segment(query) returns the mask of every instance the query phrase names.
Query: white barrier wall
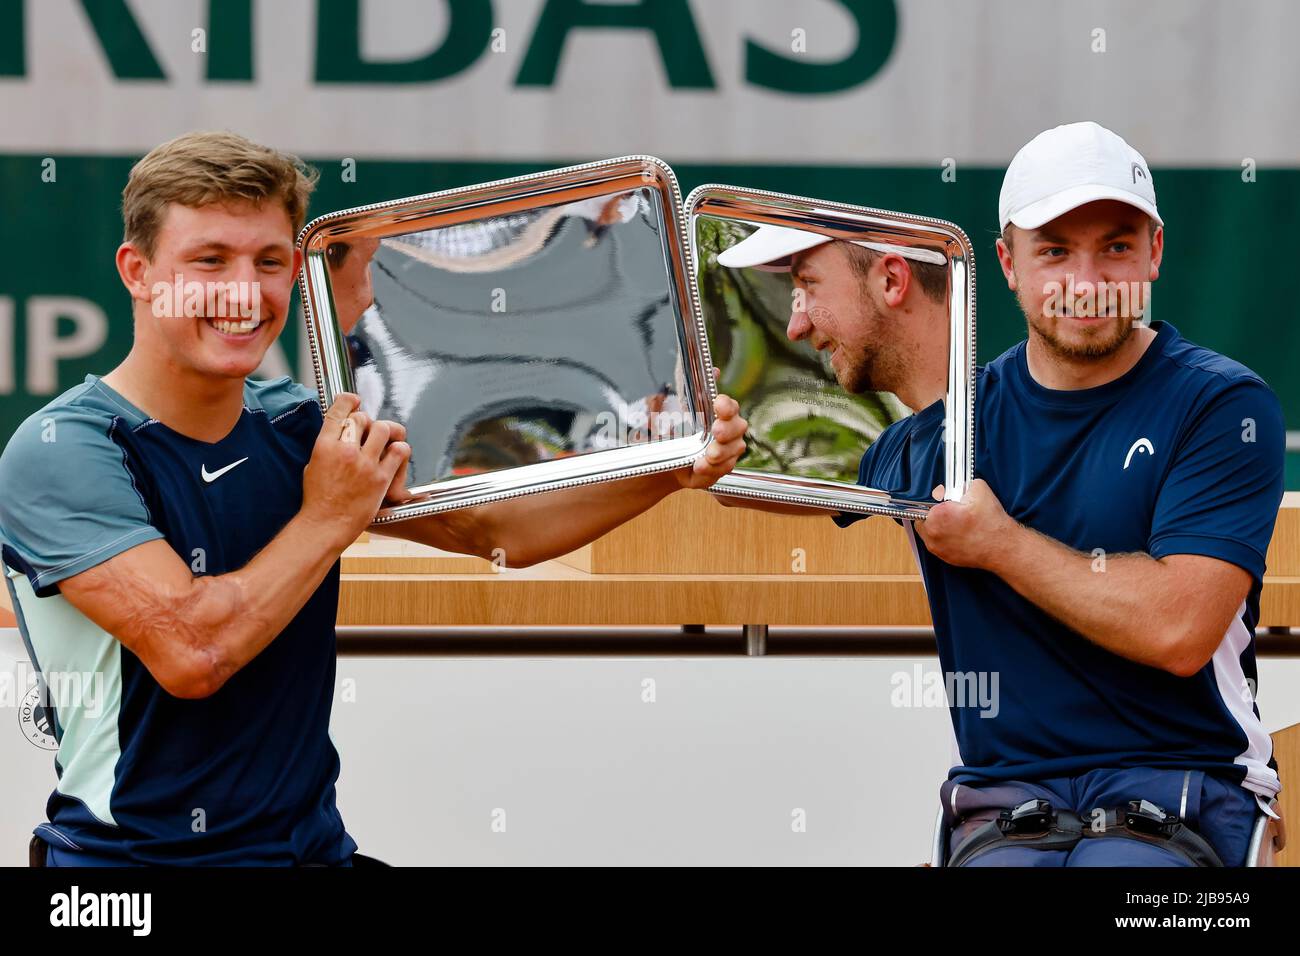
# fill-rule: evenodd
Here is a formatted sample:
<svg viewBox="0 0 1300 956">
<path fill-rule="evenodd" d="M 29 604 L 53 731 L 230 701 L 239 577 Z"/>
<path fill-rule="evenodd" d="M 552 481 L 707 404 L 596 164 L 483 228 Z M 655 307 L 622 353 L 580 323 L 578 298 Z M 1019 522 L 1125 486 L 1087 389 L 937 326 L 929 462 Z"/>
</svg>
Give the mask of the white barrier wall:
<svg viewBox="0 0 1300 956">
<path fill-rule="evenodd" d="M 914 865 L 927 860 L 939 786 L 949 765 L 950 728 L 946 708 L 892 706 L 897 675 L 938 670 L 933 658 L 692 657 L 688 658 L 418 658 L 342 656 L 331 733 L 343 756 L 338 805 L 361 851 L 398 865 Z M 55 782 L 53 754 L 25 740 L 16 707 L 0 707 L 0 865 L 25 865 L 27 841 Z M 1260 668 L 1260 708 L 1269 733 L 1300 721 L 1300 660 L 1263 659 Z M 10 680 L 25 667 L 26 655 L 15 629 L 0 630 L 0 680 Z"/>
</svg>

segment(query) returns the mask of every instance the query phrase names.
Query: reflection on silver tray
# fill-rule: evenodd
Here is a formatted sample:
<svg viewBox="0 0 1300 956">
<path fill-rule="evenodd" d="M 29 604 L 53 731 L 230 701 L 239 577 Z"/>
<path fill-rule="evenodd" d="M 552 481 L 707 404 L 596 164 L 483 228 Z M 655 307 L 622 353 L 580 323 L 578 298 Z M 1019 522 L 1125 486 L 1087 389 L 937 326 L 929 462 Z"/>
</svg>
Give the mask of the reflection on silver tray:
<svg viewBox="0 0 1300 956">
<path fill-rule="evenodd" d="M 520 495 L 680 467 L 693 461 L 708 446 L 714 390 L 707 344 L 695 305 L 678 188 L 671 169 L 652 157 L 628 157 L 332 213 L 310 222 L 298 240 L 304 255 L 301 289 L 319 391 L 326 407 L 340 391 L 356 391 L 368 416 L 401 422 L 412 450 L 408 479 L 413 501 L 380 509 L 377 524 Z"/>
<path fill-rule="evenodd" d="M 714 361 L 723 370 L 719 390 L 737 399 L 749 423 L 748 448 L 735 471 L 712 487 L 713 493 L 908 518 L 923 518 L 931 506 L 930 488 L 874 489 L 856 484 L 861 455 L 890 424 L 913 414 L 925 414 L 927 426 L 945 429 L 944 498 L 959 500 L 970 482 L 973 457 L 974 350 L 974 263 L 969 238 L 953 223 L 925 217 L 723 185 L 705 185 L 690 193 L 686 210 L 698 298 Z M 878 299 L 882 263 L 891 252 L 908 272 L 907 321 Z"/>
</svg>

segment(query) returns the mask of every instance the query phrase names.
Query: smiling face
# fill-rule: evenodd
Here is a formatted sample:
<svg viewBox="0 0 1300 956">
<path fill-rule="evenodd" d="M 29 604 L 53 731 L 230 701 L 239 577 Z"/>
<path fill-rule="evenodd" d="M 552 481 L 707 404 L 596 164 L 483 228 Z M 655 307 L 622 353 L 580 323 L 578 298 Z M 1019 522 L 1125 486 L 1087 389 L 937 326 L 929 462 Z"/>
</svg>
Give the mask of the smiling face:
<svg viewBox="0 0 1300 956">
<path fill-rule="evenodd" d="M 1056 357 L 1071 361 L 1102 359 L 1112 355 L 1126 342 L 1147 306 L 1147 282 L 1157 279 L 1163 246 L 1163 228 L 1151 229 L 1152 220 L 1138 208 L 1115 200 L 1100 200 L 1082 205 L 1032 231 L 1009 225 L 1010 247 L 1003 238 L 997 241 L 998 256 L 1010 289 L 1015 293 L 1033 334 Z"/>
<path fill-rule="evenodd" d="M 119 266 L 136 302 L 136 343 L 163 357 L 173 369 L 207 377 L 244 378 L 256 370 L 268 348 L 283 329 L 300 260 L 293 241 L 294 226 L 283 204 L 272 201 L 258 203 L 243 200 L 192 207 L 171 202 L 164 213 L 150 258 L 128 242 L 119 251 Z"/>
<path fill-rule="evenodd" d="M 795 254 L 792 258 L 791 270 L 795 291 L 787 333 L 791 341 L 808 340 L 815 350 L 829 352 L 831 366 L 841 387 L 851 393 L 879 390 L 892 391 L 893 380 L 888 353 L 882 351 L 887 345 L 881 308 L 873 301 L 869 283 L 864 282 L 851 265 L 842 242 L 832 241 Z"/>
</svg>

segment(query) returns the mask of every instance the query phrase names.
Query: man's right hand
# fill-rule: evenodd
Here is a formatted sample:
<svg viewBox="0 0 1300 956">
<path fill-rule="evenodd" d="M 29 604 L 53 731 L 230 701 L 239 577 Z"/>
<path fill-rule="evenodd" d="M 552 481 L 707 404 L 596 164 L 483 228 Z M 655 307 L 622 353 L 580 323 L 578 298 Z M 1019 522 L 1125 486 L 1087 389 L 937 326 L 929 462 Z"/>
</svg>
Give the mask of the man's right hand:
<svg viewBox="0 0 1300 956">
<path fill-rule="evenodd" d="M 302 513 L 333 533 L 335 543 L 340 551 L 355 540 L 374 518 L 396 474 L 409 458 L 411 449 L 405 441 L 389 441 L 397 426 L 386 420 L 372 420 L 359 409 L 360 399 L 355 393 L 338 393 L 326 414 L 309 462 L 304 471 Z"/>
</svg>

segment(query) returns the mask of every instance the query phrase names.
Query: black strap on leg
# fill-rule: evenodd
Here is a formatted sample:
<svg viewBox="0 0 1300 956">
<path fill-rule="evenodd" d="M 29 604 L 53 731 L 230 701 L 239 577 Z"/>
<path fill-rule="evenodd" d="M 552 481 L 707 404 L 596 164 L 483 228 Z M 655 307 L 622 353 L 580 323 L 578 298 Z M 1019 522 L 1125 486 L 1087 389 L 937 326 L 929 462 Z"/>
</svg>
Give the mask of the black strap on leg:
<svg viewBox="0 0 1300 956">
<path fill-rule="evenodd" d="M 1092 812 L 1091 821 L 1085 830 L 1084 836 L 1118 836 L 1142 841 L 1174 851 L 1197 867 L 1224 867 L 1223 862 L 1211 845 L 1176 815 L 1147 800 L 1131 800 L 1125 807 L 1107 811 L 1096 809 Z"/>
<path fill-rule="evenodd" d="M 998 818 L 983 825 L 964 838 L 953 851 L 947 866 L 957 867 L 986 852 L 1008 846 L 1017 846 L 1046 850 L 1071 849 L 1082 839 L 1117 837 L 1137 840 L 1171 850 L 1194 865 L 1202 867 L 1223 867 L 1223 863 L 1211 845 L 1177 816 L 1147 800 L 1131 800 L 1126 806 L 1107 810 L 1097 808 L 1082 817 L 1070 810 L 1053 808 L 1047 800 L 1032 799 L 1012 808 L 1002 810 Z"/>
<path fill-rule="evenodd" d="M 1031 799 L 1013 808 L 1001 810 L 998 818 L 982 825 L 970 834 L 954 849 L 947 866 L 958 867 L 986 851 L 1007 846 L 1016 846 L 1047 850 L 1072 848 L 1081 838 L 1083 825 L 1079 817 L 1070 810 L 1055 810 L 1047 800 Z"/>
</svg>

